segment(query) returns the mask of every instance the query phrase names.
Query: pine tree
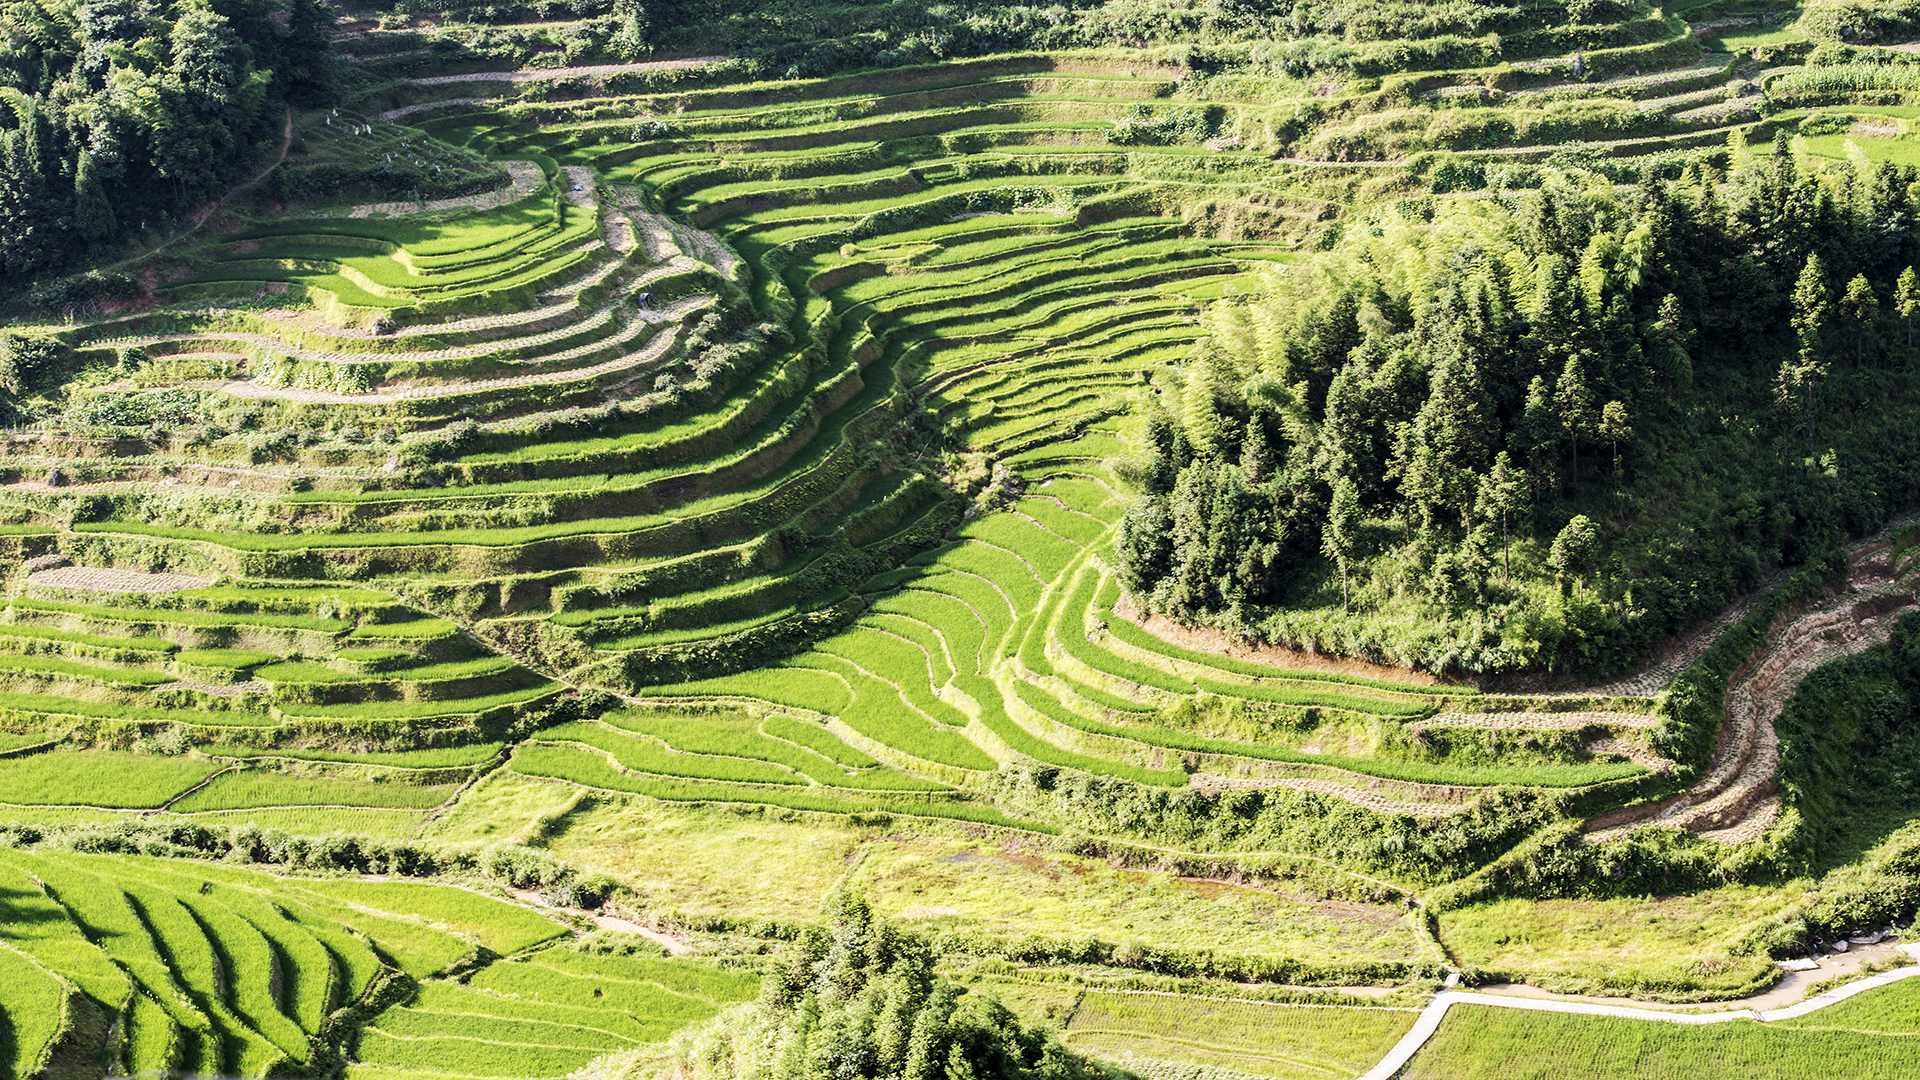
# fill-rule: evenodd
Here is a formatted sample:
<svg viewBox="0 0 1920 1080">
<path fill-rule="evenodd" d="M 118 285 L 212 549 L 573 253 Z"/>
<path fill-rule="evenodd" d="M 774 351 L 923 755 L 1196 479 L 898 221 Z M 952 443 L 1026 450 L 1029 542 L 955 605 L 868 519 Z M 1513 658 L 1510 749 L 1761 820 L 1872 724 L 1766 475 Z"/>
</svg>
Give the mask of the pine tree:
<svg viewBox="0 0 1920 1080">
<path fill-rule="evenodd" d="M 1329 513 L 1323 533 L 1322 544 L 1323 552 L 1338 565 L 1341 575 L 1343 611 L 1350 611 L 1350 564 L 1357 552 L 1361 515 L 1357 489 L 1352 480 L 1343 477 L 1333 484 Z"/>
<path fill-rule="evenodd" d="M 1816 382 L 1827 373 L 1824 340 L 1832 315 L 1832 303 L 1824 264 L 1816 254 L 1809 256 L 1796 284 L 1792 300 L 1792 326 L 1798 339 L 1798 349 L 1794 358 L 1783 364 L 1779 384 L 1782 394 L 1790 401 L 1799 400 L 1806 428 L 1807 450 L 1809 458 L 1813 454 L 1815 395 Z"/>
<path fill-rule="evenodd" d="M 1535 376 L 1530 382 L 1523 411 L 1512 438 L 1515 449 L 1527 462 L 1527 470 L 1534 492 L 1552 491 L 1556 482 L 1551 454 L 1560 428 L 1548 382 L 1543 377 Z"/>
<path fill-rule="evenodd" d="M 1901 271 L 1896 286 L 1894 297 L 1894 307 L 1897 314 L 1905 321 L 1907 346 L 1910 351 L 1913 346 L 1913 320 L 1916 313 L 1920 313 L 1920 277 L 1911 265 Z"/>
<path fill-rule="evenodd" d="M 1524 472 L 1514 467 L 1510 455 L 1503 450 L 1496 456 L 1493 466 L 1482 482 L 1477 501 L 1477 513 L 1483 517 L 1496 517 L 1500 520 L 1502 536 L 1503 581 L 1511 582 L 1510 534 L 1509 516 L 1526 508 L 1530 482 Z"/>
<path fill-rule="evenodd" d="M 1863 365 L 1865 341 L 1871 328 L 1878 318 L 1880 307 L 1878 298 L 1865 274 L 1858 274 L 1849 282 L 1841 303 L 1842 312 L 1853 325 L 1856 345 L 1856 367 Z"/>
<path fill-rule="evenodd" d="M 1577 489 L 1580 473 L 1578 452 L 1580 440 L 1594 431 L 1598 418 L 1595 400 L 1579 358 L 1568 359 L 1555 385 L 1553 398 L 1556 416 L 1569 441 L 1571 452 L 1571 465 L 1569 479 L 1569 490 Z"/>
</svg>

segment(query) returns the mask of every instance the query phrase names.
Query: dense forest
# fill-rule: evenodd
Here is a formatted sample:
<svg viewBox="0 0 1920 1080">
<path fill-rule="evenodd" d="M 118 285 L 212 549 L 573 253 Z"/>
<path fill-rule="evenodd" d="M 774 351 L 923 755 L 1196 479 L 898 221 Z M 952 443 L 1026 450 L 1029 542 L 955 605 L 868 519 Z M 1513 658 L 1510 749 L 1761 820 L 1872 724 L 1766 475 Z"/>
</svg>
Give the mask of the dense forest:
<svg viewBox="0 0 1920 1080">
<path fill-rule="evenodd" d="M 88 0 L 79 4 L 48 1 L 9 4 L 0 13 L 0 154 L 0 276 L 19 281 L 60 268 L 126 235 L 175 225 L 189 209 L 255 169 L 264 144 L 278 145 L 287 105 L 314 106 L 326 100 L 329 12 L 318 0 L 182 0 L 164 5 L 143 0 Z"/>
<path fill-rule="evenodd" d="M 1276 277 L 1269 297 L 1216 307 L 1212 335 L 1186 366 L 1155 386 L 1135 473 L 1147 492 L 1120 530 L 1121 578 L 1143 608 L 1253 636 L 1441 669 L 1612 668 L 1643 655 L 1655 639 L 1761 583 L 1767 566 L 1804 561 L 1845 537 L 1869 531 L 1920 496 L 1913 317 L 1920 313 L 1913 169 L 1889 164 L 1810 171 L 1782 138 L 1769 153 L 1739 154 L 1728 177 L 1706 167 L 1623 192 L 1593 174 L 1561 174 L 1537 190 L 1406 201 L 1369 226 L 1354 228 L 1333 255 Z"/>
</svg>

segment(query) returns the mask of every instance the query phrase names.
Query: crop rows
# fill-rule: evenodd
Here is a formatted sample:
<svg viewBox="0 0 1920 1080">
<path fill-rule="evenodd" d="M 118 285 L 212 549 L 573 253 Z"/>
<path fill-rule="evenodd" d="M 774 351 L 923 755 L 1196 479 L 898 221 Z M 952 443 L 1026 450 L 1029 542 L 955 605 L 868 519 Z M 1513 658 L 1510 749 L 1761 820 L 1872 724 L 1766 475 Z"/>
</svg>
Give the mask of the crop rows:
<svg viewBox="0 0 1920 1080">
<path fill-rule="evenodd" d="M 360 1035 L 353 1075 L 376 1068 L 444 1070 L 452 1061 L 505 1064 L 501 1076 L 561 1075 L 606 1052 L 653 1041 L 756 992 L 755 978 L 682 962 L 584 954 L 554 944 L 569 928 L 529 908 L 442 883 L 279 878 L 251 870 L 162 859 L 5 850 L 0 858 L 0 1010 L 8 1025 L 11 1075 L 29 1075 L 79 996 L 122 1035 L 87 1052 L 104 1053 L 117 1073 L 176 1072 L 257 1076 L 304 1068 L 336 1008 L 360 999 L 389 968 L 422 981 L 414 996 L 383 1012 Z M 454 984 L 434 976 L 472 957 L 477 946 L 507 957 Z"/>
</svg>

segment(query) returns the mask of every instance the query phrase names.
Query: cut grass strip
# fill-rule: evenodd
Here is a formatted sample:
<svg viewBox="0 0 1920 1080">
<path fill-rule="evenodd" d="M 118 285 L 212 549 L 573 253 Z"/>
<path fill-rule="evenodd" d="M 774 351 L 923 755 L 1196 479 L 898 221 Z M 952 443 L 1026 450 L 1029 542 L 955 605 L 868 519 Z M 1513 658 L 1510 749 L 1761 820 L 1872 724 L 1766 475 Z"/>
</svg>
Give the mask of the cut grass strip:
<svg viewBox="0 0 1920 1080">
<path fill-rule="evenodd" d="M 884 790 L 946 790 L 946 786 L 879 767 L 851 773 L 835 761 L 809 750 L 761 733 L 758 720 L 743 714 L 714 714 L 691 717 L 623 709 L 600 718 L 611 726 L 657 738 L 678 752 L 757 759 L 789 768 L 823 785 Z M 811 731 L 832 740 L 832 734 L 814 726 Z M 839 743 L 845 752 L 853 749 Z"/>
<path fill-rule="evenodd" d="M 401 782 L 377 782 L 318 776 L 304 776 L 254 769 L 240 769 L 222 776 L 168 808 L 179 813 L 270 807 L 312 806 L 341 806 L 423 810 L 442 805 L 457 789 L 457 785 L 418 785 Z"/>
<path fill-rule="evenodd" d="M 0 712 L 37 715 L 74 716 L 111 720 L 174 723 L 213 727 L 252 727 L 275 726 L 276 722 L 265 714 L 230 710 L 200 710 L 141 707 L 79 700 L 53 696 L 0 691 Z"/>
<path fill-rule="evenodd" d="M 1305 753 L 1280 747 L 1215 739 L 1151 725 L 1117 725 L 1079 715 L 1043 689 L 1023 681 L 1015 684 L 1016 691 L 1026 703 L 1058 722 L 1080 730 L 1165 748 L 1324 767 L 1370 776 L 1413 783 L 1476 787 L 1507 786 L 1542 787 L 1579 787 L 1642 774 L 1647 770 L 1631 763 L 1606 763 L 1518 766 L 1477 766 L 1355 758 L 1342 755 Z"/>
<path fill-rule="evenodd" d="M 0 759 L 0 802 L 30 805 L 72 805 L 135 809 L 158 808 L 227 766 L 204 760 L 117 751 L 54 751 L 21 757 Z"/>
<path fill-rule="evenodd" d="M 643 738 L 590 722 L 573 722 L 544 731 L 536 737 L 541 744 L 575 743 L 601 750 L 611 755 L 625 769 L 671 777 L 681 777 L 743 783 L 805 785 L 805 778 L 788 769 L 768 762 L 736 757 L 717 757 L 699 753 L 680 753 Z"/>
<path fill-rule="evenodd" d="M 749 803 L 836 814 L 887 813 L 957 820 L 1053 834 L 1052 827 L 1009 819 L 991 807 L 956 801 L 871 798 L 813 788 L 760 788 L 687 780 L 635 777 L 615 771 L 604 759 L 585 750 L 531 744 L 516 750 L 510 768 L 525 775 L 561 780 L 585 786 L 672 802 Z"/>
<path fill-rule="evenodd" d="M 181 625 L 201 627 L 254 626 L 336 633 L 351 629 L 351 624 L 338 620 L 307 616 L 217 613 L 159 608 L 121 608 L 59 603 L 16 598 L 11 605 L 14 612 L 69 615 L 85 618 L 142 624 Z"/>
<path fill-rule="evenodd" d="M 335 880 L 302 883 L 306 889 L 350 903 L 382 910 L 396 915 L 420 917 L 471 936 L 499 954 L 511 954 L 571 933 L 567 926 L 526 907 L 455 886 L 418 882 L 394 881 Z"/>
<path fill-rule="evenodd" d="M 366 764 L 405 769 L 436 769 L 477 767 L 495 759 L 504 747 L 503 743 L 492 742 L 463 746 L 418 750 L 358 753 L 320 749 L 246 747 L 214 744 L 200 747 L 200 752 L 210 756 L 249 759 L 278 759 Z"/>
<path fill-rule="evenodd" d="M 276 703 L 275 708 L 284 715 L 291 717 L 335 718 L 361 720 L 416 720 L 484 713 L 498 708 L 528 704 L 558 692 L 562 687 L 556 683 L 542 681 L 532 687 L 480 697 L 417 702 L 368 702 L 333 705 L 318 705 L 290 702 Z"/>
</svg>

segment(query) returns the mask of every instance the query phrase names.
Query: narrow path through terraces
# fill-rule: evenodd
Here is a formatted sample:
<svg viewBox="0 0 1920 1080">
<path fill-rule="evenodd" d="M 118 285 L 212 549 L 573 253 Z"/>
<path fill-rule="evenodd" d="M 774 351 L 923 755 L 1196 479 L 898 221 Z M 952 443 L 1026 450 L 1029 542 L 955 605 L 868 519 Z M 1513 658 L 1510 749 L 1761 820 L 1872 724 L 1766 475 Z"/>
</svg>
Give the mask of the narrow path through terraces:
<svg viewBox="0 0 1920 1080">
<path fill-rule="evenodd" d="M 1726 694 L 1726 712 L 1708 773 L 1684 793 L 1659 802 L 1594 818 L 1586 842 L 1605 842 L 1652 822 L 1677 825 L 1712 841 L 1731 844 L 1758 838 L 1779 814 L 1775 775 L 1780 761 L 1775 722 L 1803 679 L 1818 667 L 1889 641 L 1899 614 L 1918 606 L 1908 566 L 1896 566 L 1889 539 L 1878 539 L 1855 551 L 1845 585 L 1829 598 L 1782 615 L 1759 650 L 1732 676 Z"/>
</svg>

